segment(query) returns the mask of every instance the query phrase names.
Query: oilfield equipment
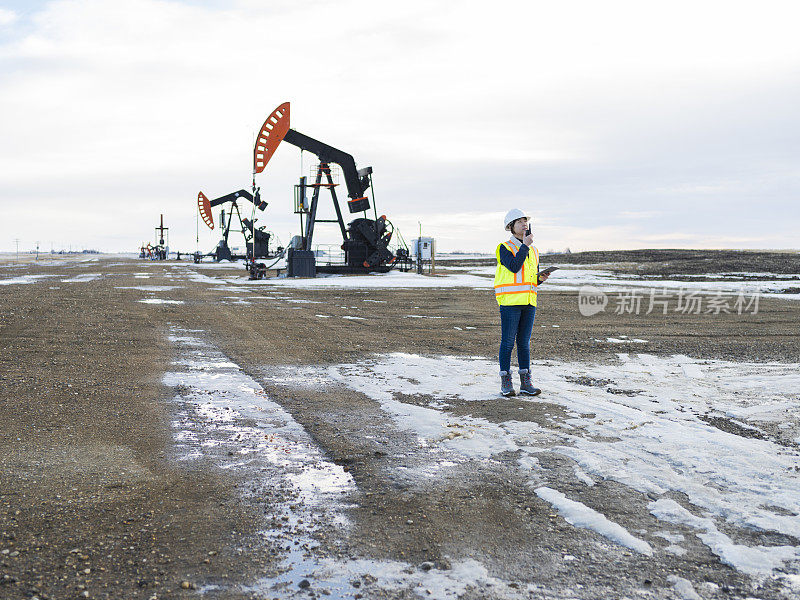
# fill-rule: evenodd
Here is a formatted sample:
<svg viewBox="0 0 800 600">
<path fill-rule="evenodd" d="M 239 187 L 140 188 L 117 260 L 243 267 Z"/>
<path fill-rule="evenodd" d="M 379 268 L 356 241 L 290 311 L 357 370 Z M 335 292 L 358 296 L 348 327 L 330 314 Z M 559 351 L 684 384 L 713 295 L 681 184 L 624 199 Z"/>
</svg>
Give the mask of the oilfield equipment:
<svg viewBox="0 0 800 600">
<path fill-rule="evenodd" d="M 257 209 L 263 212 L 268 203 L 260 199 L 260 190 L 256 187 L 253 194 L 243 189 L 217 198 L 213 200 L 209 200 L 202 191 L 198 193 L 197 201 L 199 214 L 203 221 L 212 231 L 215 227 L 212 212 L 212 208 L 226 204 L 227 210 L 223 207 L 220 213 L 220 222 L 222 229 L 222 238 L 218 243 L 215 249 L 206 254 L 195 253 L 194 258 L 195 262 L 199 262 L 204 257 L 213 257 L 215 261 L 261 258 L 266 259 L 272 259 L 282 255 L 283 248 L 278 246 L 274 252 L 270 250 L 270 241 L 273 236 L 271 232 L 265 230 L 265 226 L 255 227 L 255 217 L 248 219 L 243 216 L 238 201 L 246 200 L 254 204 L 253 212 Z M 238 222 L 237 230 L 241 231 L 245 241 L 246 255 L 233 254 L 228 243 L 229 237 L 234 221 L 234 213 Z"/>
<path fill-rule="evenodd" d="M 155 228 L 155 245 L 148 242 L 140 247 L 140 251 L 139 258 L 154 260 L 167 260 L 169 253 L 169 228 L 164 226 L 163 213 L 160 216 L 160 225 Z"/>
<path fill-rule="evenodd" d="M 348 202 L 350 213 L 364 211 L 364 216 L 355 219 L 346 226 L 335 188 L 339 185 L 337 164 L 330 162 L 321 162 L 312 168 L 312 181 L 303 175 L 295 187 L 294 212 L 299 215 L 301 236 L 295 236 L 289 250 L 287 265 L 287 276 L 313 277 L 315 271 L 326 273 L 360 273 L 372 271 L 386 272 L 395 266 L 398 257 L 388 248 L 395 232 L 394 228 L 384 215 L 379 217 L 375 210 L 375 219 L 366 218 L 366 212 L 369 208 L 369 200 L 363 196 Z M 333 223 L 338 224 L 342 239 L 341 254 L 316 251 L 311 250 L 316 223 Z M 321 219 L 316 215 L 322 187 L 329 191 L 337 219 Z M 361 170 L 365 173 L 366 185 L 371 186 L 371 166 Z M 404 242 L 397 252 L 401 256 L 409 256 Z M 312 198 L 307 197 L 310 188 Z"/>
<path fill-rule="evenodd" d="M 396 267 L 410 269 L 409 250 L 401 236 L 384 215 L 379 216 L 375 204 L 371 167 L 358 169 L 353 156 L 290 128 L 290 104 L 286 102 L 276 108 L 265 120 L 257 137 L 253 152 L 253 168 L 252 195 L 242 190 L 233 194 L 232 209 L 236 211 L 244 230 L 249 227 L 251 238 L 256 238 L 256 252 L 252 252 L 252 244 L 248 245 L 248 267 L 252 278 L 259 278 L 267 272 L 266 264 L 254 262 L 256 258 L 279 258 L 284 255 L 280 247 L 273 255 L 268 252 L 268 236 L 265 242 L 266 251 L 261 256 L 258 252 L 259 240 L 253 222 L 242 219 L 235 199 L 242 198 L 250 200 L 261 211 L 267 204 L 260 199 L 254 176 L 263 172 L 282 141 L 317 156 L 319 163 L 313 167 L 310 177 L 303 176 L 294 188 L 294 212 L 300 216 L 300 235 L 295 236 L 286 251 L 288 276 L 314 277 L 318 271 L 328 273 L 350 273 L 385 272 Z M 316 223 L 338 223 L 342 241 L 336 256 L 312 248 Z M 211 207 L 230 200 L 230 194 L 210 202 L 201 192 L 198 196 L 198 207 L 201 218 L 212 228 Z M 317 215 L 322 187 L 326 188 L 330 194 L 337 219 L 320 219 Z M 363 214 L 346 224 L 335 188 L 339 185 L 340 169 L 348 195 L 347 207 L 350 214 Z M 227 239 L 232 215 L 229 210 L 228 226 L 215 254 L 216 260 L 223 260 L 221 246 Z M 368 189 L 372 194 L 372 202 L 366 195 Z M 366 213 L 372 207 L 373 219 Z"/>
<path fill-rule="evenodd" d="M 435 240 L 431 237 L 420 237 L 412 240 L 412 255 L 416 264 L 417 269 L 417 273 L 422 274 L 427 270 L 430 274 L 435 271 Z"/>
</svg>

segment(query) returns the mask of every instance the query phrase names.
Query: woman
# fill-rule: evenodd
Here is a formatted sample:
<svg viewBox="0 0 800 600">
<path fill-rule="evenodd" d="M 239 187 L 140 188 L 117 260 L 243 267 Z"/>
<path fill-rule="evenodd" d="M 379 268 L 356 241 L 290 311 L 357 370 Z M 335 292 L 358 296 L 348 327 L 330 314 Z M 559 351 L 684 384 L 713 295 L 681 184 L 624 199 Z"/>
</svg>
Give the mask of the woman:
<svg viewBox="0 0 800 600">
<path fill-rule="evenodd" d="M 532 386 L 530 370 L 530 342 L 537 302 L 537 285 L 547 280 L 548 274 L 538 274 L 538 250 L 532 245 L 533 237 L 529 229 L 529 217 L 520 209 L 513 209 L 506 214 L 504 221 L 505 228 L 512 233 L 512 237 L 506 242 L 500 244 L 496 249 L 497 267 L 494 284 L 496 298 L 500 308 L 501 322 L 501 339 L 499 355 L 501 384 L 501 395 L 506 396 L 515 396 L 510 369 L 511 356 L 516 340 L 520 380 L 520 394 L 535 396 L 540 394 L 541 390 Z"/>
</svg>

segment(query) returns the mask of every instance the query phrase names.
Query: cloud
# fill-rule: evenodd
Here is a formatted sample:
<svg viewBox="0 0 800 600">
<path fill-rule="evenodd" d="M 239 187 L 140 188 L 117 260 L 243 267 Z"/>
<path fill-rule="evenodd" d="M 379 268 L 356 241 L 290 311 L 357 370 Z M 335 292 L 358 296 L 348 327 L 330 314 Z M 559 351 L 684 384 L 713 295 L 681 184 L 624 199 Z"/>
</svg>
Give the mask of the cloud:
<svg viewBox="0 0 800 600">
<path fill-rule="evenodd" d="M 618 213 L 618 217 L 626 219 L 650 219 L 658 217 L 664 213 L 661 211 L 621 211 Z"/>
<path fill-rule="evenodd" d="M 478 2 L 414 1 L 388 6 L 357 0 L 339 2 L 212 2 L 61 0 L 27 12 L 0 11 L 14 22 L 0 37 L 0 111 L 2 115 L 0 207 L 21 217 L 0 223 L 0 248 L 9 247 L 13 238 L 75 241 L 112 250 L 130 249 L 150 235 L 160 212 L 170 222 L 174 245 L 194 248 L 196 191 L 217 196 L 249 185 L 253 136 L 273 107 L 289 99 L 294 128 L 353 154 L 360 166 L 373 165 L 378 206 L 410 237 L 422 220 L 425 232 L 441 240 L 439 249 L 494 249 L 498 233 L 493 216 L 515 205 L 531 209 L 547 244 L 577 248 L 655 243 L 646 236 L 669 236 L 662 241 L 690 245 L 708 238 L 775 245 L 798 215 L 796 204 L 800 183 L 796 170 L 800 121 L 794 108 L 800 101 L 800 54 L 794 31 L 799 9 L 792 3 L 686 2 L 510 2 L 493 11 Z M 298 225 L 292 211 L 292 186 L 301 171 L 299 151 L 284 144 L 258 182 L 271 204 L 261 221 L 287 237 Z"/>
<path fill-rule="evenodd" d="M 13 23 L 18 19 L 18 15 L 14 11 L 6 9 L 0 8 L 0 27 L 9 25 Z"/>
</svg>

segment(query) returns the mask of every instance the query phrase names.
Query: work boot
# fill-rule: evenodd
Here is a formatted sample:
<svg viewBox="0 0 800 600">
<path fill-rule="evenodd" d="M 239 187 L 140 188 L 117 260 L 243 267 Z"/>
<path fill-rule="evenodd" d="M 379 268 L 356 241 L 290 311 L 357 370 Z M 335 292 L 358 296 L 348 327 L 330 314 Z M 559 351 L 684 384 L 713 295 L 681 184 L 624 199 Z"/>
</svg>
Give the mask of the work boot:
<svg viewBox="0 0 800 600">
<path fill-rule="evenodd" d="M 501 395 L 507 397 L 516 395 L 513 385 L 512 380 L 511 373 L 506 371 L 500 371 L 501 385 Z"/>
<path fill-rule="evenodd" d="M 531 375 L 529 369 L 519 369 L 520 381 L 520 391 L 521 395 L 527 395 L 536 396 L 540 394 L 541 390 L 532 386 Z"/>
</svg>

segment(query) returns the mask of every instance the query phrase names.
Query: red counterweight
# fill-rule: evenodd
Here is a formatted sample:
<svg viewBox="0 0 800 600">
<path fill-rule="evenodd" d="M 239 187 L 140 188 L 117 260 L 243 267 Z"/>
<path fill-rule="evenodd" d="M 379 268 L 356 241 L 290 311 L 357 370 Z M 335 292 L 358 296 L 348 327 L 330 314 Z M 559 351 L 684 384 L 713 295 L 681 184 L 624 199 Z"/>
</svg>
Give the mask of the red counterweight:
<svg viewBox="0 0 800 600">
<path fill-rule="evenodd" d="M 284 102 L 274 110 L 264 122 L 258 135 L 254 149 L 254 173 L 261 173 L 264 169 L 279 145 L 286 135 L 289 129 L 290 123 L 290 106 L 289 102 Z"/>
<path fill-rule="evenodd" d="M 200 216 L 208 227 L 212 230 L 214 229 L 214 225 L 212 213 L 209 199 L 205 196 L 202 191 L 198 193 L 198 208 Z"/>
</svg>

